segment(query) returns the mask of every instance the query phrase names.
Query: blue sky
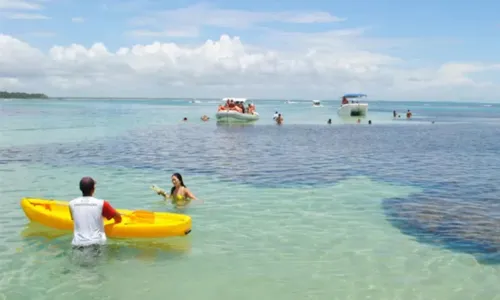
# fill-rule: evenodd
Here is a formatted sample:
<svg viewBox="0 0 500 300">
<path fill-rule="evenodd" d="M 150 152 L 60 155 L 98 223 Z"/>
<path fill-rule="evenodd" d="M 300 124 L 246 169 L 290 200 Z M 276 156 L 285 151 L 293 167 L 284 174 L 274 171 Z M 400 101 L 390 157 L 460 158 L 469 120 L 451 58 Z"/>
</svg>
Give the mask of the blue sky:
<svg viewBox="0 0 500 300">
<path fill-rule="evenodd" d="M 201 1 L 181 0 L 177 1 L 131 0 L 89 0 L 85 1 L 67 0 L 0 0 L 0 33 L 22 40 L 45 52 L 55 45 L 67 47 L 76 43 L 88 48 L 101 41 L 109 51 L 116 51 L 121 47 L 130 47 L 136 44 L 150 44 L 154 42 L 201 45 L 208 39 L 218 40 L 222 34 L 241 37 L 243 43 L 271 49 L 289 50 L 303 45 L 303 40 L 286 39 L 277 41 L 274 37 L 290 32 L 303 35 L 342 30 L 349 32 L 359 30 L 363 31 L 352 42 L 366 44 L 368 50 L 403 59 L 407 67 L 435 67 L 450 62 L 498 64 L 500 49 L 500 2 L 483 0 L 474 2 L 462 0 L 420 1 L 372 0 L 330 1 L 320 0 L 298 1 L 275 0 L 233 1 L 225 0 Z M 331 22 L 280 22 L 280 16 L 295 18 L 308 13 L 331 20 Z M 481 74 L 475 73 L 471 77 L 490 81 L 499 79 L 497 71 L 487 71 Z M 222 16 L 230 19 L 235 10 L 239 19 L 220 23 L 214 18 Z M 236 21 L 243 21 L 245 25 L 239 26 Z M 336 17 L 343 20 L 332 21 Z"/>
<path fill-rule="evenodd" d="M 0 29 L 4 33 L 20 37 L 34 45 L 47 49 L 55 44 L 67 45 L 73 43 L 78 43 L 88 46 L 96 42 L 103 42 L 112 49 L 135 42 L 150 42 L 156 40 L 183 42 L 190 39 L 182 38 L 166 38 L 132 39 L 124 33 L 132 28 L 129 20 L 143 13 L 158 10 L 166 10 L 180 8 L 201 3 L 207 3 L 217 8 L 236 9 L 252 11 L 324 11 L 341 18 L 347 18 L 345 22 L 322 24 L 264 24 L 272 28 L 308 32 L 336 29 L 362 27 L 369 27 L 369 36 L 381 38 L 420 38 L 423 42 L 415 53 L 407 49 L 402 53 L 418 55 L 430 60 L 479 60 L 494 61 L 498 56 L 500 48 L 500 2 L 492 1 L 454 1 L 450 0 L 432 1 L 407 1 L 385 0 L 375 1 L 363 0 L 337 1 L 311 0 L 305 1 L 267 0 L 241 1 L 217 0 L 204 2 L 187 0 L 177 1 L 105 1 L 48 0 L 38 2 L 45 7 L 40 10 L 22 10 L 10 9 L 9 12 L 41 14 L 50 18 L 46 20 L 28 20 L 0 18 Z M 263 32 L 248 30 L 236 30 L 206 26 L 202 28 L 200 36 L 190 40 L 203 41 L 208 38 L 217 39 L 221 33 L 238 34 L 250 40 Z M 74 17 L 81 17 L 86 20 L 82 23 L 75 23 L 70 20 Z M 431 47 L 424 46 L 428 39 Z M 50 33 L 54 36 L 46 36 L 42 33 Z"/>
</svg>

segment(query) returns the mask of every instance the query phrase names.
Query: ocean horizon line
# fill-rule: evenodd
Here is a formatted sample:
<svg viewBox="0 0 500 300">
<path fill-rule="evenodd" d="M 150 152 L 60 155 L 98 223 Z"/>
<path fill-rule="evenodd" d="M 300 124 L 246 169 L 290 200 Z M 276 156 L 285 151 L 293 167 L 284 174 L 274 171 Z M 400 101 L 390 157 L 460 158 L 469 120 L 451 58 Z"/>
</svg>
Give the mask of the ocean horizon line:
<svg viewBox="0 0 500 300">
<path fill-rule="evenodd" d="M 109 97 L 105 96 L 93 97 L 78 97 L 65 96 L 61 97 L 53 96 L 54 97 L 49 96 L 48 98 L 38 100 L 165 100 L 169 101 L 182 100 L 221 100 L 224 98 L 231 98 L 229 97 L 183 97 L 144 97 L 140 96 L 136 97 Z M 453 100 L 449 99 L 445 100 L 444 99 L 438 100 L 415 100 L 393 99 L 395 100 L 387 99 L 370 99 L 366 102 L 386 102 L 429 103 L 475 103 L 496 104 L 500 104 L 500 100 L 480 101 L 476 101 L 471 99 L 463 100 L 459 99 Z M 303 99 L 281 98 L 262 98 L 240 97 L 233 97 L 236 98 L 244 98 L 250 101 L 289 101 L 308 102 L 316 100 L 327 102 L 333 102 L 342 101 L 339 99 L 323 99 L 319 98 Z"/>
</svg>

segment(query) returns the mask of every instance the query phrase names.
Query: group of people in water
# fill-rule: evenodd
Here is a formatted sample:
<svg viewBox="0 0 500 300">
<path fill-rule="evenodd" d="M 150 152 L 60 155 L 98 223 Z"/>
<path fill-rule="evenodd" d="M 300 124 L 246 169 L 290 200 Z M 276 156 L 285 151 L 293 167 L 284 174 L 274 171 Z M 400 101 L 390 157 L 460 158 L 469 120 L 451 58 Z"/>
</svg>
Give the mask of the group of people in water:
<svg viewBox="0 0 500 300">
<path fill-rule="evenodd" d="M 407 110 L 406 117 L 407 119 L 411 119 L 412 115 L 412 112 L 409 110 Z M 397 113 L 395 109 L 393 112 L 393 118 L 400 118 L 402 117 L 398 114 Z"/>
<path fill-rule="evenodd" d="M 209 121 L 210 119 L 207 115 L 203 115 L 200 119 L 205 122 Z M 185 122 L 189 121 L 188 120 L 187 116 L 186 118 L 185 116 L 182 121 Z"/>
<path fill-rule="evenodd" d="M 250 102 L 246 108 L 243 102 L 234 101 L 233 99 L 227 99 L 225 105 L 220 105 L 219 104 L 218 111 L 228 111 L 232 110 L 241 113 L 245 114 L 246 113 L 250 114 L 254 114 L 255 110 L 255 104 L 251 103 Z"/>
<path fill-rule="evenodd" d="M 219 111 L 233 110 L 242 113 L 246 113 L 253 114 L 255 111 L 255 104 L 250 103 L 246 109 L 242 102 L 236 102 L 232 99 L 228 99 L 224 105 L 219 105 L 218 110 Z M 276 123 L 276 124 L 281 125 L 284 120 L 282 114 L 277 111 L 276 110 L 273 119 Z M 412 118 L 412 112 L 407 109 L 406 116 L 407 120 Z M 393 112 L 393 119 L 401 118 L 401 115 L 397 114 L 396 109 Z M 203 115 L 201 118 L 202 121 L 206 122 L 210 119 L 207 115 Z M 342 104 L 348 104 L 349 102 L 346 97 L 342 97 Z M 188 119 L 184 116 L 183 120 L 185 123 Z M 359 123 L 362 121 L 358 118 L 357 123 Z M 326 123 L 331 124 L 331 119 Z M 371 120 L 369 120 L 368 124 L 371 124 Z M 354 101 L 351 102 L 354 103 Z"/>
<path fill-rule="evenodd" d="M 327 124 L 332 124 L 332 119 L 328 119 Z M 361 123 L 361 119 L 358 118 L 356 122 L 356 123 L 360 124 Z M 368 120 L 368 124 L 371 125 L 372 123 L 372 121 L 370 120 Z"/>
</svg>

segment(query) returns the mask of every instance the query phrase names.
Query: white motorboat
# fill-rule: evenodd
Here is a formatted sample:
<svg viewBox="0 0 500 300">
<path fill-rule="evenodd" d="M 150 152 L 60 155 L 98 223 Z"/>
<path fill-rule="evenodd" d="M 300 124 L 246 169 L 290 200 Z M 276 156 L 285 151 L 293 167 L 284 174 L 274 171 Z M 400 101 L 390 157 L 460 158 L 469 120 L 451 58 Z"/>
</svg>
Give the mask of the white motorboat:
<svg viewBox="0 0 500 300">
<path fill-rule="evenodd" d="M 368 96 L 365 94 L 345 94 L 342 98 L 341 106 L 337 110 L 338 115 L 344 117 L 363 117 L 367 115 L 368 111 L 368 103 L 361 103 L 356 99 L 365 98 Z"/>
<path fill-rule="evenodd" d="M 322 106 L 320 100 L 314 100 L 311 102 L 313 102 L 312 106 L 315 107 L 320 107 Z"/>
<path fill-rule="evenodd" d="M 233 110 L 229 110 L 224 108 L 220 106 L 218 111 L 216 114 L 216 118 L 218 122 L 250 122 L 257 121 L 260 117 L 258 113 L 254 111 L 253 113 L 243 113 Z M 245 107 L 245 110 L 247 110 L 249 106 L 245 106 L 247 99 L 243 98 L 224 98 L 223 101 L 225 103 L 232 100 L 236 105 L 241 104 Z"/>
</svg>

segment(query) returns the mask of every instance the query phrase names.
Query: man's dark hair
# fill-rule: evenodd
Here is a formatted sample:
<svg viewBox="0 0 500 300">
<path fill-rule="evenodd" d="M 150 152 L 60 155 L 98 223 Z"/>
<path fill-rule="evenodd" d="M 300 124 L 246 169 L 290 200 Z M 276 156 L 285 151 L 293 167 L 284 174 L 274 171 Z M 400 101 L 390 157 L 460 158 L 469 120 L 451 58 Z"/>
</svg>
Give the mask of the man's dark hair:
<svg viewBox="0 0 500 300">
<path fill-rule="evenodd" d="M 90 177 L 83 177 L 80 181 L 80 189 L 82 192 L 83 196 L 90 196 L 95 186 L 95 181 Z"/>
</svg>

